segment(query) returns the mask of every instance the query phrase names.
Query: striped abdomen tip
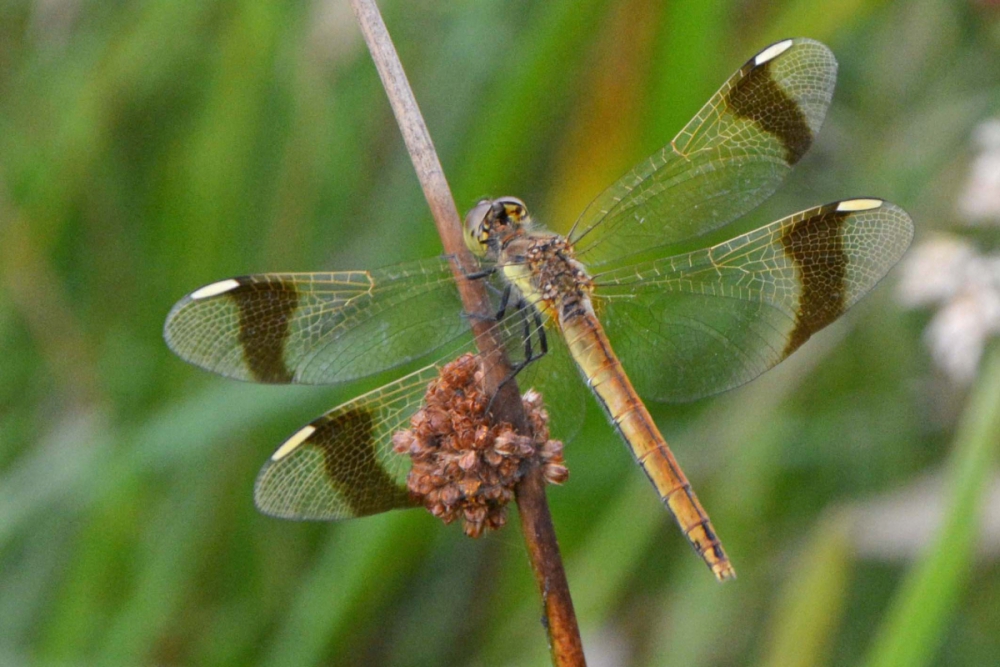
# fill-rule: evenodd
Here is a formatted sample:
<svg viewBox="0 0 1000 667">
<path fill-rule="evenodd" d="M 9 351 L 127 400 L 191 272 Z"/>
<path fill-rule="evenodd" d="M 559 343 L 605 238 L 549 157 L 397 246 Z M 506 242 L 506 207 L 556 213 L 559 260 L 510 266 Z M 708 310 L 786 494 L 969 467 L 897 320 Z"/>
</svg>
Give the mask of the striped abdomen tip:
<svg viewBox="0 0 1000 667">
<path fill-rule="evenodd" d="M 718 581 L 723 582 L 729 580 L 735 579 L 736 575 L 735 571 L 729 562 L 725 560 L 725 562 L 716 563 L 711 566 L 712 571 Z"/>
</svg>

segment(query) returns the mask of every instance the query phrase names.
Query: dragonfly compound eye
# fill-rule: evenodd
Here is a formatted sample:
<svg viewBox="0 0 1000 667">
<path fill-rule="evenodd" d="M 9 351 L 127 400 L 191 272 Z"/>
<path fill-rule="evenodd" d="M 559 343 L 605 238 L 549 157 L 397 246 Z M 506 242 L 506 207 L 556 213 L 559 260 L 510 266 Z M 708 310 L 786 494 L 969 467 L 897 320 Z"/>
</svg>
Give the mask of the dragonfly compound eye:
<svg viewBox="0 0 1000 667">
<path fill-rule="evenodd" d="M 486 253 L 486 242 L 489 237 L 491 215 L 494 202 L 488 199 L 481 199 L 467 214 L 465 220 L 465 239 L 467 247 L 476 255 L 481 256 Z"/>
<path fill-rule="evenodd" d="M 521 224 L 528 216 L 526 206 L 523 201 L 515 197 L 501 197 L 494 202 L 494 206 L 500 208 L 500 212 L 498 212 L 498 217 L 505 219 L 510 223 L 516 226 Z"/>
</svg>

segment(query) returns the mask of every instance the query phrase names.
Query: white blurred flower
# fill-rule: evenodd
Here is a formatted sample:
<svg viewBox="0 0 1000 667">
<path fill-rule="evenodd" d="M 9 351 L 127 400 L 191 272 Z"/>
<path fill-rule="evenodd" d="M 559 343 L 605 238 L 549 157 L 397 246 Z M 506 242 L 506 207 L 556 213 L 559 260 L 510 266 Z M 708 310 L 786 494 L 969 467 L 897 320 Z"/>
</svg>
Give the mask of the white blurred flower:
<svg viewBox="0 0 1000 667">
<path fill-rule="evenodd" d="M 349 4 L 335 0 L 313 0 L 310 19 L 307 24 L 310 28 L 303 43 L 306 55 L 312 63 L 322 67 L 335 66 L 354 56 L 363 45 L 360 32 L 357 27 Z"/>
<path fill-rule="evenodd" d="M 980 151 L 972 163 L 968 180 L 958 202 L 959 213 L 972 224 L 987 224 L 1000 225 L 1000 119 L 990 119 L 980 124 L 975 131 L 974 140 Z"/>
<path fill-rule="evenodd" d="M 76 26 L 80 17 L 81 4 L 80 0 L 35 0 L 30 16 L 29 29 L 39 46 L 60 49 L 67 46 L 72 32 Z"/>
<path fill-rule="evenodd" d="M 955 381 L 968 384 L 974 377 L 986 343 L 991 336 L 1000 335 L 1000 256 L 979 254 L 972 245 L 961 239 L 942 235 L 925 242 L 912 251 L 902 266 L 902 275 L 898 290 L 901 302 L 912 307 L 934 305 L 939 306 L 925 333 L 925 339 L 936 363 Z"/>
<path fill-rule="evenodd" d="M 630 664 L 633 651 L 627 635 L 612 625 L 606 625 L 586 638 L 585 645 L 588 664 L 592 667 L 611 667 L 619 665 Z"/>
<path fill-rule="evenodd" d="M 904 305 L 913 307 L 924 306 L 943 301 L 952 297 L 959 292 L 965 280 L 964 269 L 976 256 L 976 251 L 968 242 L 956 237 L 939 235 L 910 250 L 901 266 L 901 278 L 899 284 L 899 296 Z"/>
</svg>

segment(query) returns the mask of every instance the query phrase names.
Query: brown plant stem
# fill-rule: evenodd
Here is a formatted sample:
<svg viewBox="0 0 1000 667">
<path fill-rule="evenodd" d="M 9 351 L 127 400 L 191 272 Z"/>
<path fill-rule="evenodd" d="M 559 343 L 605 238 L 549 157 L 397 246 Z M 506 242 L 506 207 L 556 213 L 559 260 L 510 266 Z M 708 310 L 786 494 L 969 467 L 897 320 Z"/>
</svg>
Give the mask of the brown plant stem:
<svg viewBox="0 0 1000 667">
<path fill-rule="evenodd" d="M 393 44 L 374 0 L 351 0 L 352 7 L 392 107 L 446 253 L 455 259 L 452 266 L 465 312 L 481 315 L 491 315 L 490 302 L 484 285 L 479 281 L 466 280 L 464 276 L 477 268 L 464 242 L 461 220 L 435 149 Z M 527 472 L 516 488 L 517 501 L 522 527 L 535 576 L 542 598 L 553 664 L 561 666 L 585 665 L 576 618 L 545 494 L 545 483 L 541 468 L 537 466 Z M 493 419 L 513 424 L 520 433 L 528 433 L 529 426 L 516 382 L 509 379 L 511 369 L 490 317 L 470 317 L 479 352 L 487 359 L 500 358 L 502 363 L 491 364 L 485 383 L 487 392 L 496 392 L 492 410 Z"/>
</svg>

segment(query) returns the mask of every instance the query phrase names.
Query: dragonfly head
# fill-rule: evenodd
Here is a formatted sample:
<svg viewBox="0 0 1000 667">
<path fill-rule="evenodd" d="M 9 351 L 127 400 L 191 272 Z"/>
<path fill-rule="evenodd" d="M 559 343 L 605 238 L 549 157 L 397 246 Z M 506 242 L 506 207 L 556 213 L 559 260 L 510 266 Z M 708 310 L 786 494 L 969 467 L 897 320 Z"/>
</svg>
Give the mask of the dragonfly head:
<svg viewBox="0 0 1000 667">
<path fill-rule="evenodd" d="M 489 254 L 496 255 L 503 246 L 506 240 L 519 233 L 528 222 L 529 218 L 525 203 L 514 197 L 503 197 L 495 199 L 482 199 L 467 214 L 465 220 L 466 232 L 465 237 L 467 246 L 476 255 L 482 257 Z"/>
</svg>

